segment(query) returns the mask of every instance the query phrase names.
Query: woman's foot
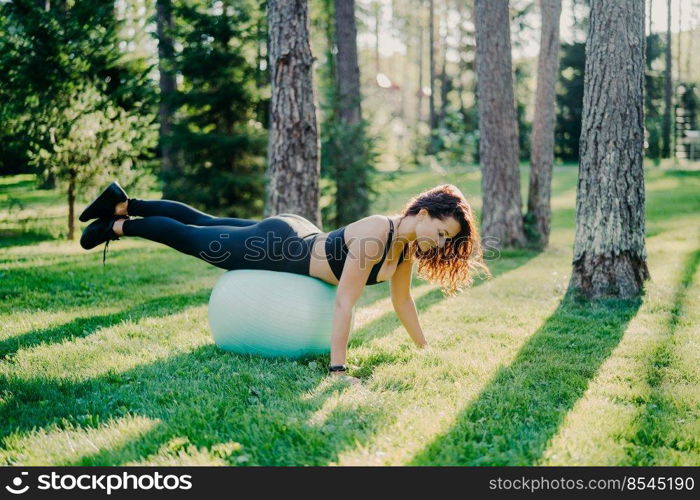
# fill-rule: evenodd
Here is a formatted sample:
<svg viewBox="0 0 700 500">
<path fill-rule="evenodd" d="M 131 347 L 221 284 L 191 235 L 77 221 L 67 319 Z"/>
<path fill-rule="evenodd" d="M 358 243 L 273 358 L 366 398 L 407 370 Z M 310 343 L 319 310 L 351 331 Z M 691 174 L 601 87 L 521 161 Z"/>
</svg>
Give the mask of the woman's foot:
<svg viewBox="0 0 700 500">
<path fill-rule="evenodd" d="M 91 249 L 101 244 L 109 241 L 118 239 L 118 234 L 113 230 L 113 226 L 121 217 L 112 217 L 108 218 L 101 218 L 94 221 L 85 228 L 82 234 L 80 241 L 81 246 L 87 250 Z"/>
<path fill-rule="evenodd" d="M 126 193 L 116 181 L 111 184 L 94 200 L 86 207 L 79 217 L 80 221 L 85 222 L 91 219 L 100 218 L 109 218 L 115 215 L 126 215 L 126 210 L 128 198 Z"/>
<path fill-rule="evenodd" d="M 123 227 L 125 221 L 130 220 L 128 216 L 118 216 L 114 223 L 112 227 L 112 230 L 118 238 L 119 237 L 124 236 Z"/>
<path fill-rule="evenodd" d="M 121 202 L 120 202 L 115 206 L 114 215 L 127 217 L 128 213 L 128 200 L 125 201 Z"/>
</svg>

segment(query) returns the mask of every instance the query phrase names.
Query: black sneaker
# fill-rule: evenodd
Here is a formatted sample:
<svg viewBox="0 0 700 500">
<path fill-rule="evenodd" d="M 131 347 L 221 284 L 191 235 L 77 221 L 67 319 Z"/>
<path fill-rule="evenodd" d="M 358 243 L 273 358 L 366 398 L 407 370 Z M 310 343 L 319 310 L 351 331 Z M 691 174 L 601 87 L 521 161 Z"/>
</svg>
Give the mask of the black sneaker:
<svg viewBox="0 0 700 500">
<path fill-rule="evenodd" d="M 102 218 L 108 218 L 114 216 L 115 207 L 118 203 L 126 201 L 128 198 L 126 193 L 119 184 L 115 181 L 108 186 L 100 195 L 85 208 L 79 217 L 80 222 L 86 222 L 91 219 Z"/>
<path fill-rule="evenodd" d="M 128 219 L 129 216 L 113 216 L 109 218 L 100 218 L 94 221 L 85 228 L 82 234 L 80 242 L 81 246 L 87 250 L 91 249 L 105 242 L 103 253 L 103 265 L 105 265 L 107 252 L 110 241 L 120 239 L 112 229 L 115 221 L 121 219 Z"/>
</svg>

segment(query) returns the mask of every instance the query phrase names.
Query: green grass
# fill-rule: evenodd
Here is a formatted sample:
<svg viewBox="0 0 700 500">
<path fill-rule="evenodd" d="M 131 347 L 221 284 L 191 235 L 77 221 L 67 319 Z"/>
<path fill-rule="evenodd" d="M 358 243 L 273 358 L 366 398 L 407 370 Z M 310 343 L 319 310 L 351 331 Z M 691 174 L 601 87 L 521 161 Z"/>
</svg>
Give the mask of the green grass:
<svg viewBox="0 0 700 500">
<path fill-rule="evenodd" d="M 700 465 L 700 347 L 696 331 L 700 320 L 700 172 L 651 168 L 647 170 L 647 251 L 652 278 L 641 300 L 575 303 L 566 296 L 575 221 L 576 167 L 556 167 L 553 184 L 553 234 L 546 252 L 504 251 L 488 260 L 495 277 L 449 299 L 433 286 L 414 278 L 414 298 L 431 348 L 415 351 L 392 309 L 386 284 L 367 288 L 357 307 L 349 361 L 363 384 L 349 387 L 325 376 L 326 357 L 295 361 L 262 359 L 221 352 L 212 343 L 207 324 L 206 300 L 221 270 L 157 245 L 135 239 L 113 242 L 105 268 L 100 251 L 86 252 L 63 238 L 66 213 L 62 193 L 36 190 L 31 176 L 0 177 L 0 464 L 42 465 L 211 464 L 255 465 L 399 464 L 522 465 Z M 386 183 L 374 212 L 394 212 L 420 190 L 446 181 L 457 184 L 478 209 L 481 204 L 478 169 L 466 166 L 443 175 L 418 170 Z"/>
</svg>

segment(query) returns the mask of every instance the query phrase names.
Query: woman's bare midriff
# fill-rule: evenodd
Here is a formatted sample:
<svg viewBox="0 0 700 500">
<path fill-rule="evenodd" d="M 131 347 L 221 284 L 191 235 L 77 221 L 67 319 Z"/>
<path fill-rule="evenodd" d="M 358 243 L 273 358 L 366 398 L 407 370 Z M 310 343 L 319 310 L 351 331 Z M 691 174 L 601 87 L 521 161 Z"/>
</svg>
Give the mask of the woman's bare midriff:
<svg viewBox="0 0 700 500">
<path fill-rule="evenodd" d="M 313 245 L 311 255 L 309 271 L 310 276 L 320 279 L 332 285 L 337 285 L 338 281 L 333 273 L 326 257 L 325 248 L 325 244 L 328 234 L 329 233 L 320 233 L 316 238 Z"/>
<path fill-rule="evenodd" d="M 338 285 L 339 281 L 335 276 L 326 257 L 325 244 L 329 233 L 320 233 L 316 238 L 313 245 L 311 255 L 309 272 L 310 276 L 320 279 L 332 285 Z M 385 281 L 389 280 L 396 270 L 398 257 L 401 253 L 403 249 L 403 245 L 398 243 L 394 240 L 386 259 L 382 265 L 377 276 L 377 281 Z M 360 220 L 351 224 L 346 227 L 346 245 L 348 234 L 352 238 L 354 234 L 358 233 L 364 228 L 358 227 L 364 220 Z"/>
</svg>

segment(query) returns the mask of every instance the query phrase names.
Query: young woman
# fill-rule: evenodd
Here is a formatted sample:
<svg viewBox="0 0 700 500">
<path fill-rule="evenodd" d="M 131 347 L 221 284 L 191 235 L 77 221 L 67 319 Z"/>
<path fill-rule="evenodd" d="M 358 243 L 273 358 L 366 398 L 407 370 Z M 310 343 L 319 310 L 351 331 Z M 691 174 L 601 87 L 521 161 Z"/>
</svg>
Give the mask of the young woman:
<svg viewBox="0 0 700 500">
<path fill-rule="evenodd" d="M 295 273 L 314 277 L 337 286 L 329 371 L 335 375 L 344 375 L 352 311 L 365 286 L 389 280 L 393 307 L 412 340 L 419 348 L 427 345 L 410 292 L 413 263 L 418 262 L 418 276 L 441 285 L 445 293 L 452 294 L 471 283 L 475 271 L 489 272 L 483 261 L 480 239 L 472 209 L 459 189 L 451 184 L 441 185 L 414 196 L 400 213 L 388 216 L 372 215 L 327 233 L 303 217 L 292 214 L 281 214 L 258 221 L 238 218 L 215 218 L 178 202 L 165 200 L 147 201 L 129 198 L 116 181 L 88 206 L 79 217 L 81 221 L 98 218 L 84 230 L 81 240 L 82 248 L 89 249 L 124 236 L 137 236 L 161 243 L 227 270 L 242 269 L 260 269 Z"/>
</svg>

